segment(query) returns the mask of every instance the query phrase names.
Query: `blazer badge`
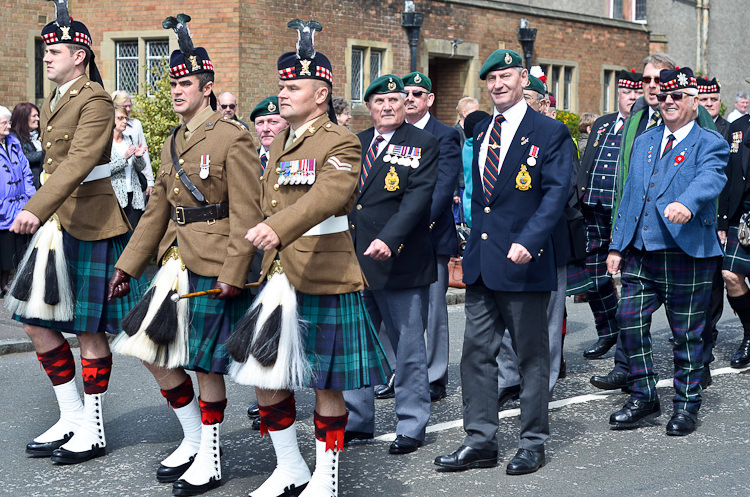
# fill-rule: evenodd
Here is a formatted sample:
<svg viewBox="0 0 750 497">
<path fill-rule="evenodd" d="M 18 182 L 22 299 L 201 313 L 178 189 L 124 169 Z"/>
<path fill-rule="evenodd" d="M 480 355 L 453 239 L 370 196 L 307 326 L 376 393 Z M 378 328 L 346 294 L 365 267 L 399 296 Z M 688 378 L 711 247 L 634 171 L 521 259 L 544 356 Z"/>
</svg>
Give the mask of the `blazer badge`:
<svg viewBox="0 0 750 497">
<path fill-rule="evenodd" d="M 519 172 L 516 177 L 516 183 L 515 187 L 521 191 L 525 191 L 531 189 L 531 177 L 528 172 L 526 165 L 521 165 L 521 168 Z"/>
<path fill-rule="evenodd" d="M 399 177 L 395 170 L 395 166 L 390 166 L 390 169 L 385 178 L 385 184 L 384 188 L 390 192 L 397 191 L 399 188 Z"/>
</svg>

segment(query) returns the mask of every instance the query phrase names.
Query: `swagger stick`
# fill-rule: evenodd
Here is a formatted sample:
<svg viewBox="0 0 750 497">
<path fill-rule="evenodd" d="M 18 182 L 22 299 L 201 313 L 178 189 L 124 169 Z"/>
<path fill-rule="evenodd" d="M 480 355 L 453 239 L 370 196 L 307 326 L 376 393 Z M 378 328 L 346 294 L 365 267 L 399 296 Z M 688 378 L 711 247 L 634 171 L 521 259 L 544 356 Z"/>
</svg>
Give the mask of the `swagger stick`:
<svg viewBox="0 0 750 497">
<path fill-rule="evenodd" d="M 221 293 L 221 289 L 217 288 L 213 289 L 199 292 L 195 292 L 182 295 L 176 294 L 171 296 L 172 301 L 176 302 L 182 299 L 197 297 L 201 296 L 217 294 Z M 244 285 L 243 289 L 246 289 L 259 286 L 261 282 L 257 282 Z"/>
</svg>

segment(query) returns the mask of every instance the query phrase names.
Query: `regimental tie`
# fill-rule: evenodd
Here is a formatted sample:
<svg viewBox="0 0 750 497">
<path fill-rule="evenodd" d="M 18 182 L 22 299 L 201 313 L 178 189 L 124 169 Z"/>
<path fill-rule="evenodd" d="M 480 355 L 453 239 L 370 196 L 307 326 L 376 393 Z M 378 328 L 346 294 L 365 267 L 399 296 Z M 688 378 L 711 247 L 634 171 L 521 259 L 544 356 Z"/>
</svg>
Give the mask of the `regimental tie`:
<svg viewBox="0 0 750 497">
<path fill-rule="evenodd" d="M 647 125 L 646 129 L 649 129 L 657 125 L 660 118 L 660 113 L 659 111 L 655 111 L 652 116 Z"/>
<path fill-rule="evenodd" d="M 61 94 L 59 87 L 55 90 L 55 93 L 50 103 L 50 111 L 54 111 L 54 110 L 62 95 Z"/>
<path fill-rule="evenodd" d="M 489 138 L 483 176 L 483 185 L 485 201 L 489 203 L 493 194 L 499 172 L 501 141 L 501 123 L 506 120 L 503 115 L 499 114 L 495 119 Z"/>
<path fill-rule="evenodd" d="M 360 183 L 360 188 L 363 186 L 374 163 L 376 158 L 379 146 L 385 140 L 382 135 L 378 135 L 375 139 L 368 151 L 365 158 L 362 169 Z"/>
<path fill-rule="evenodd" d="M 672 150 L 673 146 L 674 146 L 675 138 L 673 134 L 669 134 L 667 138 L 667 142 L 661 156 L 662 158 L 668 153 Z"/>
<path fill-rule="evenodd" d="M 262 173 L 265 173 L 266 168 L 268 164 L 268 155 L 264 153 L 260 158 Z"/>
</svg>

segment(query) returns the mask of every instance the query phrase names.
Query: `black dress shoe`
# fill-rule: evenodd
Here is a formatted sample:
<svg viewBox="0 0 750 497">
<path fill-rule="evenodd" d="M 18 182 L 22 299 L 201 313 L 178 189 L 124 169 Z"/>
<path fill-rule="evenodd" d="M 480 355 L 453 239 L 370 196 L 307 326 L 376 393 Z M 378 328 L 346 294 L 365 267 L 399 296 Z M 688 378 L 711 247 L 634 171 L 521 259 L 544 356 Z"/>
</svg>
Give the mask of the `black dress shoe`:
<svg viewBox="0 0 750 497">
<path fill-rule="evenodd" d="M 589 348 L 584 351 L 583 356 L 588 359 L 598 358 L 604 355 L 615 345 L 617 341 L 617 337 L 613 337 L 609 338 L 599 338 L 596 343 Z"/>
<path fill-rule="evenodd" d="M 509 475 L 521 475 L 535 472 L 546 464 L 544 450 L 537 451 L 526 449 L 519 449 L 516 454 L 506 467 L 506 473 Z"/>
<path fill-rule="evenodd" d="M 423 445 L 422 441 L 409 437 L 405 435 L 398 435 L 392 443 L 389 448 L 389 454 L 406 454 L 414 452 Z"/>
<path fill-rule="evenodd" d="M 250 419 L 254 419 L 260 417 L 260 415 L 259 406 L 257 402 L 248 407 L 247 414 Z"/>
<path fill-rule="evenodd" d="M 590 378 L 590 383 L 597 388 L 604 390 L 612 390 L 621 389 L 624 391 L 629 391 L 627 383 L 627 373 L 615 371 L 612 371 L 605 376 L 595 375 Z"/>
<path fill-rule="evenodd" d="M 506 387 L 500 390 L 498 397 L 498 408 L 501 409 L 507 402 L 512 401 L 518 400 L 520 395 L 520 385 L 515 385 L 510 387 Z"/>
<path fill-rule="evenodd" d="M 497 450 L 483 450 L 475 449 L 466 445 L 462 445 L 461 447 L 451 454 L 439 456 L 434 460 L 434 464 L 443 468 L 447 471 L 461 471 L 476 468 L 486 468 L 495 467 L 498 462 L 498 455 Z"/>
<path fill-rule="evenodd" d="M 222 481 L 211 477 L 207 483 L 200 485 L 193 485 L 182 479 L 178 480 L 173 483 L 173 495 L 178 496 L 193 496 L 202 494 L 221 485 Z"/>
<path fill-rule="evenodd" d="M 371 440 L 374 438 L 374 434 L 372 433 L 357 431 L 350 431 L 346 430 L 344 434 L 344 445 L 351 444 L 349 443 L 356 441 L 362 441 Z"/>
<path fill-rule="evenodd" d="M 622 409 L 612 414 L 610 417 L 609 423 L 613 429 L 630 429 L 638 427 L 642 422 L 646 422 L 658 417 L 661 413 L 659 399 L 649 402 L 638 399 L 631 399 L 626 403 Z"/>
<path fill-rule="evenodd" d="M 750 364 L 750 338 L 745 338 L 741 343 L 739 347 L 732 357 L 730 364 L 731 368 L 742 368 Z"/>
<path fill-rule="evenodd" d="M 196 456 L 191 456 L 188 462 L 176 467 L 169 467 L 162 465 L 156 471 L 157 481 L 161 483 L 172 483 L 178 480 L 188 469 Z"/>
<path fill-rule="evenodd" d="M 709 365 L 705 365 L 703 369 L 700 384 L 703 389 L 705 389 L 712 384 L 712 378 L 710 370 L 708 366 Z"/>
<path fill-rule="evenodd" d="M 55 450 L 59 448 L 72 438 L 73 434 L 71 431 L 69 434 L 65 435 L 63 439 L 49 442 L 41 443 L 33 441 L 27 444 L 26 449 L 26 453 L 33 458 L 50 457 Z"/>
<path fill-rule="evenodd" d="M 429 389 L 431 402 L 436 402 L 446 397 L 446 388 L 443 386 L 436 383 L 431 383 Z"/>
<path fill-rule="evenodd" d="M 106 453 L 106 448 L 96 445 L 90 450 L 79 452 L 74 452 L 61 448 L 54 450 L 51 457 L 52 462 L 58 464 L 76 464 L 84 462 L 97 457 L 104 456 Z"/>
<path fill-rule="evenodd" d="M 696 427 L 696 416 L 688 411 L 682 410 L 676 410 L 669 421 L 666 426 L 666 434 L 672 436 L 684 436 L 693 432 Z"/>
<path fill-rule="evenodd" d="M 261 423 L 261 419 L 262 418 L 258 417 L 254 419 L 253 418 L 251 425 L 251 429 L 255 431 L 259 431 L 260 429 Z"/>
<path fill-rule="evenodd" d="M 374 391 L 374 395 L 376 399 L 389 399 L 395 397 L 395 372 L 389 376 L 387 383 L 379 386 L 375 387 Z"/>
<path fill-rule="evenodd" d="M 566 362 L 564 358 L 561 358 L 561 361 L 558 375 L 558 379 L 562 379 L 566 378 L 567 374 Z"/>
</svg>

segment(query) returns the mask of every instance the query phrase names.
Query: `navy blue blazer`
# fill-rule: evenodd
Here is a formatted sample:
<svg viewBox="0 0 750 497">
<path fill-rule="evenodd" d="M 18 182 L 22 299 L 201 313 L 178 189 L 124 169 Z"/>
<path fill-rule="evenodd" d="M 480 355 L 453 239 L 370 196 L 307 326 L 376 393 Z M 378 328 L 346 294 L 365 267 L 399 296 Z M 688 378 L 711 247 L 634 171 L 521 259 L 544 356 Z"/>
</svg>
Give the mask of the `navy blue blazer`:
<svg viewBox="0 0 750 497">
<path fill-rule="evenodd" d="M 437 279 L 437 268 L 430 230 L 430 216 L 431 200 L 437 179 L 439 146 L 436 137 L 405 122 L 395 132 L 388 144 L 421 148 L 421 158 L 417 168 L 384 162 L 385 151 L 380 152 L 356 200 L 355 206 L 349 216 L 351 233 L 360 265 L 371 289 L 398 289 L 428 285 Z M 394 254 L 386 261 L 377 261 L 363 254 L 374 239 L 381 239 Z M 357 134 L 361 142 L 363 162 L 374 135 L 374 127 Z M 398 179 L 397 188 L 386 189 L 386 182 L 394 180 L 394 172 Z"/>
<path fill-rule="evenodd" d="M 733 140 L 732 134 L 738 133 L 738 142 L 735 149 L 730 149 L 730 157 L 725 172 L 727 176 L 727 182 L 719 198 L 719 213 L 718 229 L 727 231 L 730 225 L 737 225 L 743 212 L 743 205 L 745 197 L 750 196 L 750 182 L 747 178 L 750 174 L 750 116 L 744 115 L 731 123 L 727 133 L 730 145 Z"/>
<path fill-rule="evenodd" d="M 472 216 L 472 228 L 463 259 L 464 282 L 468 285 L 481 282 L 488 288 L 496 291 L 527 292 L 553 291 L 557 286 L 556 262 L 551 235 L 561 220 L 573 181 L 575 150 L 566 125 L 527 108 L 500 170 L 493 197 L 487 205 L 485 201 L 478 161 L 479 150 L 492 118 L 485 119 L 474 127 L 474 157 L 472 167 L 473 194 L 471 202 Z M 531 253 L 532 261 L 526 264 L 515 264 L 506 257 L 512 243 L 519 243 Z M 516 178 L 524 164 L 531 178 L 531 188 L 525 191 L 516 188 Z M 535 166 L 529 166 L 527 161 L 533 146 L 539 147 Z"/>
<path fill-rule="evenodd" d="M 458 254 L 458 245 L 452 209 L 453 197 L 459 176 L 462 172 L 460 141 L 460 133 L 454 128 L 446 125 L 437 120 L 433 115 L 432 115 L 423 129 L 436 137 L 439 143 L 439 151 L 437 181 L 433 192 L 430 219 L 430 224 L 434 249 L 437 255 L 452 256 Z"/>
<path fill-rule="evenodd" d="M 729 154 L 729 145 L 717 131 L 701 128 L 696 122 L 689 134 L 663 159 L 669 165 L 666 178 L 661 178 L 661 187 L 654 200 L 661 214 L 669 203 L 678 202 L 687 207 L 692 214 L 691 220 L 685 224 L 675 224 L 665 218 L 657 225 L 664 236 L 671 237 L 682 251 L 693 257 L 700 258 L 721 256 L 722 252 L 716 232 L 717 226 L 716 200 L 723 188 L 726 181 L 724 170 Z M 664 124 L 646 131 L 636 139 L 632 151 L 629 171 L 615 222 L 610 250 L 624 251 L 632 241 L 647 199 L 653 170 L 659 157 Z M 679 155 L 683 155 L 683 160 L 674 160 Z"/>
</svg>

